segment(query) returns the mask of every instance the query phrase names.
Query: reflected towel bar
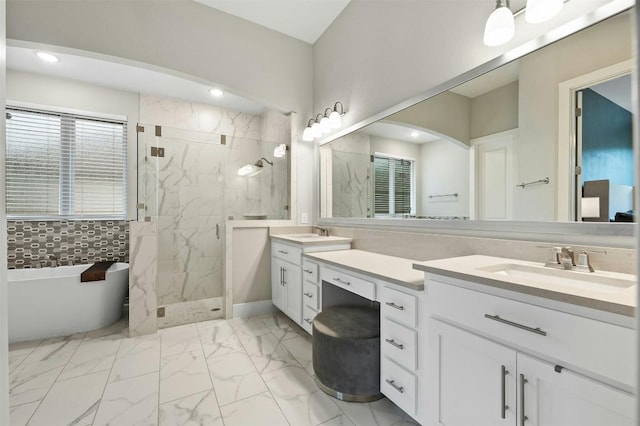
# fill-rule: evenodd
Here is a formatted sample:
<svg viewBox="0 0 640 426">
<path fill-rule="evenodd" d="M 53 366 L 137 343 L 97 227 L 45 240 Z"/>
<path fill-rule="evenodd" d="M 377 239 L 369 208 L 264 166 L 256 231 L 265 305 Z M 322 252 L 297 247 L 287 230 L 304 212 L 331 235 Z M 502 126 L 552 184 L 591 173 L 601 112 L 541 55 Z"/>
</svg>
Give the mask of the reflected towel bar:
<svg viewBox="0 0 640 426">
<path fill-rule="evenodd" d="M 520 184 L 516 185 L 516 187 L 520 187 L 524 188 L 527 186 L 536 184 L 541 183 L 547 184 L 551 181 L 550 180 L 547 176 L 547 178 L 525 183 L 524 182 Z"/>
<path fill-rule="evenodd" d="M 431 198 L 448 197 L 452 196 L 454 197 L 458 197 L 458 193 L 453 193 L 451 194 L 432 195 L 429 195 L 430 200 Z"/>
</svg>

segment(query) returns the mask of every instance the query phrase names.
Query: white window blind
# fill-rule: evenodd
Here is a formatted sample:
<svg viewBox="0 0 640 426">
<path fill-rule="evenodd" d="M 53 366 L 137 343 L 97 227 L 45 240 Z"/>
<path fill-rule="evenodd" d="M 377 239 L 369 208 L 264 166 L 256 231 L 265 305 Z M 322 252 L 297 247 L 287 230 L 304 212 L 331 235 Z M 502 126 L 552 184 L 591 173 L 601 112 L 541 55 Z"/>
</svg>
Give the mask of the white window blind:
<svg viewBox="0 0 640 426">
<path fill-rule="evenodd" d="M 54 217 L 83 218 L 95 217 L 124 219 L 126 215 L 126 153 L 127 130 L 126 122 L 71 114 L 14 107 L 7 107 L 6 143 L 6 201 L 7 215 L 11 217 L 34 217 L 43 218 Z"/>
<path fill-rule="evenodd" d="M 415 195 L 414 161 L 406 159 L 385 157 L 386 156 L 374 155 L 374 211 L 376 215 L 414 214 Z"/>
</svg>

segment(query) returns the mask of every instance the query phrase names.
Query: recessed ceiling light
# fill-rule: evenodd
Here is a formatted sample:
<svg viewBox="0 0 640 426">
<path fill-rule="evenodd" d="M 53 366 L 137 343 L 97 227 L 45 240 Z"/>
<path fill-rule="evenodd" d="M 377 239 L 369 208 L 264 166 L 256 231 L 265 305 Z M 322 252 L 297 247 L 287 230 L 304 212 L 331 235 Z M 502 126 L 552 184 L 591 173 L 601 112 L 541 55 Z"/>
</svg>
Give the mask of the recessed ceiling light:
<svg viewBox="0 0 640 426">
<path fill-rule="evenodd" d="M 411 131 L 411 136 L 414 137 L 414 138 L 419 136 L 419 132 L 415 131 L 413 131 L 412 133 Z"/>
<path fill-rule="evenodd" d="M 215 88 L 209 90 L 210 94 L 215 97 L 220 97 L 223 95 L 223 91 L 219 89 Z"/>
<path fill-rule="evenodd" d="M 53 63 L 59 62 L 59 58 L 56 56 L 50 53 L 44 52 L 36 52 L 37 56 L 42 60 L 46 62 Z"/>
</svg>

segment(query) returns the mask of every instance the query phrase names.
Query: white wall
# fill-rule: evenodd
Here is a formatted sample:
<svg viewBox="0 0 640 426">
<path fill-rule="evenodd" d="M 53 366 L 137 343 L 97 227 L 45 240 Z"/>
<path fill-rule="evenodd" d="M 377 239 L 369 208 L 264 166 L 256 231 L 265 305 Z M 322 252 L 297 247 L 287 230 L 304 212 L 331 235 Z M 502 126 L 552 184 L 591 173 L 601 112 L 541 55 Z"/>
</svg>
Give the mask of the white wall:
<svg viewBox="0 0 640 426">
<path fill-rule="evenodd" d="M 420 157 L 421 169 L 420 179 L 422 183 L 422 199 L 418 209 L 419 215 L 428 216 L 447 216 L 470 217 L 469 204 L 469 161 L 470 150 L 446 140 L 439 140 L 423 144 Z M 429 198 L 430 195 L 439 195 L 457 193 L 459 197 L 441 197 Z"/>
<path fill-rule="evenodd" d="M 7 325 L 8 317 L 7 286 L 7 250 L 6 243 L 7 239 L 5 197 L 5 189 L 3 185 L 0 189 L 0 425 L 9 425 L 9 396 L 8 373 L 8 329 Z M 6 57 L 6 50 L 5 27 L 3 24 L 0 28 L 0 94 L 4 94 L 6 89 L 5 77 Z M 5 135 L 5 119 L 0 120 L 0 176 L 5 176 L 5 150 L 6 146 Z M 0 22 L 5 22 L 5 0 L 0 1 Z M 3 111 L 5 108 L 5 97 L 0 95 L 0 106 Z"/>
<path fill-rule="evenodd" d="M 496 4 L 492 1 L 429 1 L 395 0 L 392 7 L 385 1 L 352 0 L 342 13 L 314 45 L 314 109 L 319 111 L 338 100 L 342 101 L 348 113 L 343 120 L 348 127 L 429 89 L 531 40 L 564 23 L 584 15 L 586 11 L 611 2 L 610 0 L 573 1 L 566 3 L 560 15 L 544 24 L 530 25 L 525 23 L 523 14 L 516 18 L 517 33 L 512 41 L 498 48 L 484 46 L 482 40 L 484 23 Z"/>
<path fill-rule="evenodd" d="M 137 144 L 136 139 L 136 124 L 138 123 L 139 97 L 137 93 L 116 90 L 78 82 L 29 73 L 7 70 L 6 78 L 7 84 L 6 99 L 9 104 L 14 101 L 55 108 L 66 108 L 88 112 L 126 116 L 128 121 L 127 166 L 128 170 L 127 183 L 127 196 L 128 202 L 127 215 L 128 219 L 136 219 L 137 182 L 136 167 Z"/>
</svg>

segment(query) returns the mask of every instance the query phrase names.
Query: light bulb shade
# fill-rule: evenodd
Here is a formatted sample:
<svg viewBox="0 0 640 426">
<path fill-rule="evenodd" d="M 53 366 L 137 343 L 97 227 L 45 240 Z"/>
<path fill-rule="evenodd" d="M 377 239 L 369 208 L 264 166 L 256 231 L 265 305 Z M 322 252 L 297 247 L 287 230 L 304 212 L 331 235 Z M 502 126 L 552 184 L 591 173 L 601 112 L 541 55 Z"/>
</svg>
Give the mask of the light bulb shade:
<svg viewBox="0 0 640 426">
<path fill-rule="evenodd" d="M 286 153 L 286 148 L 287 148 L 286 144 L 280 144 L 274 148 L 274 152 L 273 154 L 275 158 L 281 158 L 285 157 Z M 303 134 L 303 138 L 304 140 L 304 136 Z"/>
<path fill-rule="evenodd" d="M 547 21 L 557 15 L 562 9 L 564 4 L 564 0 L 527 0 L 525 12 L 525 20 L 530 23 L 535 24 Z"/>
<path fill-rule="evenodd" d="M 263 171 L 263 167 L 259 167 L 253 164 L 245 164 L 245 165 L 239 168 L 237 174 L 240 176 L 250 177 L 255 176 L 259 174 Z"/>
<path fill-rule="evenodd" d="M 306 127 L 304 131 L 303 130 L 303 135 L 302 137 L 304 141 L 313 141 L 314 138 L 313 133 L 311 127 Z"/>
<path fill-rule="evenodd" d="M 328 117 L 324 116 L 320 121 L 320 128 L 321 132 L 326 134 L 331 133 L 331 129 L 332 130 L 329 124 L 329 121 Z"/>
<path fill-rule="evenodd" d="M 312 136 L 315 138 L 318 138 L 322 136 L 320 125 L 318 122 L 315 122 L 311 127 Z"/>
<path fill-rule="evenodd" d="M 329 115 L 328 120 L 328 124 L 331 129 L 337 129 L 341 127 L 341 115 L 336 111 L 334 111 Z"/>
<path fill-rule="evenodd" d="M 503 44 L 512 39 L 515 33 L 515 25 L 513 13 L 511 11 L 508 7 L 501 6 L 496 8 L 489 17 L 485 25 L 484 38 L 483 40 L 485 45 L 490 46 L 498 46 Z"/>
</svg>

